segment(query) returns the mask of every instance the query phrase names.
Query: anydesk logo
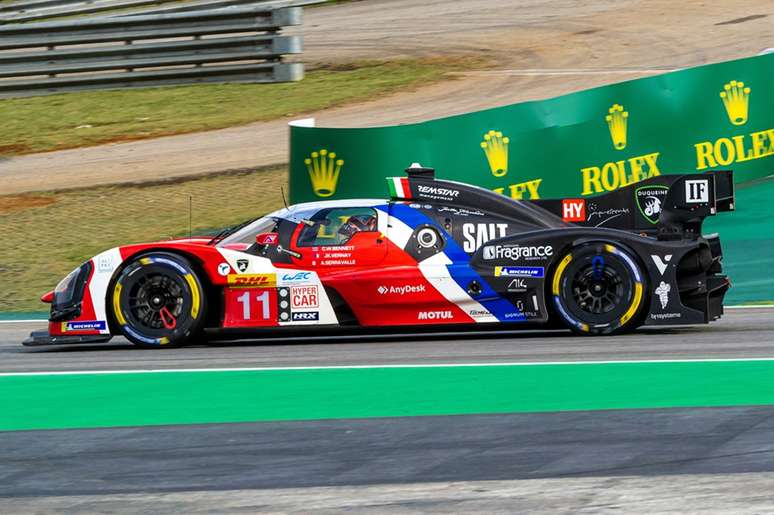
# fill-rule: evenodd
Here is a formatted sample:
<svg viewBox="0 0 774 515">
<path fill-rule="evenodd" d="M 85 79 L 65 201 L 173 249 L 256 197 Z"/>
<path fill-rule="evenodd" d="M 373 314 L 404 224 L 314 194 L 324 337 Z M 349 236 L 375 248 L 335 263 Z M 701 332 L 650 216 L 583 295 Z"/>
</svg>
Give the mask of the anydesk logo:
<svg viewBox="0 0 774 515">
<path fill-rule="evenodd" d="M 378 292 L 383 295 L 388 293 L 393 294 L 398 294 L 400 295 L 418 293 L 422 293 L 426 291 L 425 285 L 420 284 L 418 285 L 386 286 L 382 285 L 377 288 Z"/>
</svg>

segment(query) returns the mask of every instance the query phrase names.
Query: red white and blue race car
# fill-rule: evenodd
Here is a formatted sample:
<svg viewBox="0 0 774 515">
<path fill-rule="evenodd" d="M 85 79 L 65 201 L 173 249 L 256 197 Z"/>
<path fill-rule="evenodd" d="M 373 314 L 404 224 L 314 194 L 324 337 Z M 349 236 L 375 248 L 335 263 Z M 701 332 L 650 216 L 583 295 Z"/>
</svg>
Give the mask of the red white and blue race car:
<svg viewBox="0 0 774 515">
<path fill-rule="evenodd" d="M 720 318 L 729 281 L 722 273 L 719 236 L 701 236 L 704 217 L 733 209 L 734 195 L 731 172 L 658 176 L 594 198 L 518 201 L 475 186 L 436 179 L 432 169 L 412 166 L 405 177 L 387 178 L 392 194 L 389 200 L 338 200 L 295 205 L 223 231 L 217 236 L 121 246 L 103 252 L 79 266 L 41 299 L 52 304 L 48 331 L 34 332 L 24 344 L 39 345 L 104 342 L 119 334 L 141 347 L 171 347 L 217 339 L 336 328 L 443 326 L 564 327 L 581 334 L 615 334 L 646 324 L 700 324 Z"/>
</svg>

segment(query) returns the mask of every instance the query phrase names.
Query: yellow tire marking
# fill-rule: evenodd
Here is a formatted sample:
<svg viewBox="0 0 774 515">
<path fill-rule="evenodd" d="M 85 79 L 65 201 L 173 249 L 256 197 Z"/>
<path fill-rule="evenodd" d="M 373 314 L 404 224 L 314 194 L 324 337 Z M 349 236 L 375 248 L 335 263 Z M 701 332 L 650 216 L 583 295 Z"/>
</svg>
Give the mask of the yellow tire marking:
<svg viewBox="0 0 774 515">
<path fill-rule="evenodd" d="M 117 282 L 114 288 L 113 299 L 113 306 L 114 314 L 119 324 L 123 326 L 127 324 L 125 317 L 124 317 L 120 308 L 120 296 L 122 289 L 122 285 Z"/>
<path fill-rule="evenodd" d="M 561 274 L 570 262 L 572 259 L 572 255 L 568 253 L 560 263 L 554 275 L 552 289 L 553 295 L 559 295 Z"/>
<path fill-rule="evenodd" d="M 625 314 L 621 317 L 620 322 L 620 326 L 622 326 L 628 322 L 632 317 L 635 313 L 639 306 L 642 296 L 642 292 L 643 288 L 641 283 L 635 283 L 635 290 L 633 302 Z"/>
<path fill-rule="evenodd" d="M 169 343 L 169 339 L 167 337 L 163 337 L 159 339 L 159 343 L 160 345 L 164 345 Z"/>
<path fill-rule="evenodd" d="M 195 320 L 198 316 L 199 312 L 200 296 L 198 288 L 192 275 L 187 273 L 184 277 L 188 283 L 192 293 L 192 300 L 191 315 Z"/>
</svg>

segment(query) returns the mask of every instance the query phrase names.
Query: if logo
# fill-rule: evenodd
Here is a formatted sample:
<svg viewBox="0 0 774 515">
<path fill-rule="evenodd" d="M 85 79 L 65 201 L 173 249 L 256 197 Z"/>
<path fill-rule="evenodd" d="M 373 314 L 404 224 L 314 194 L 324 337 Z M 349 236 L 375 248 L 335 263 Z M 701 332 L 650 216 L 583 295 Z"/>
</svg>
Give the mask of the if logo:
<svg viewBox="0 0 774 515">
<path fill-rule="evenodd" d="M 506 175 L 508 171 L 508 154 L 509 138 L 503 135 L 500 131 L 491 130 L 484 135 L 484 141 L 481 142 L 480 145 L 484 152 L 491 172 L 495 177 L 502 177 Z"/>
<path fill-rule="evenodd" d="M 709 188 L 707 179 L 701 179 L 697 180 L 686 180 L 685 183 L 686 203 L 705 203 L 709 202 Z"/>
<path fill-rule="evenodd" d="M 311 183 L 315 194 L 320 197 L 331 197 L 335 192 L 339 177 L 344 161 L 340 159 L 336 159 L 337 156 L 335 152 L 330 152 L 325 149 L 312 152 L 309 157 L 303 161 L 307 167 Z"/>
<path fill-rule="evenodd" d="M 625 111 L 623 106 L 619 104 L 615 104 L 608 109 L 608 114 L 605 118 L 607 123 L 614 148 L 618 150 L 623 150 L 627 144 L 627 130 L 629 113 Z"/>
<path fill-rule="evenodd" d="M 734 125 L 743 125 L 747 122 L 748 116 L 750 88 L 745 86 L 744 82 L 733 80 L 724 85 L 724 91 L 720 92 L 720 98 L 722 99 L 729 121 Z"/>
</svg>

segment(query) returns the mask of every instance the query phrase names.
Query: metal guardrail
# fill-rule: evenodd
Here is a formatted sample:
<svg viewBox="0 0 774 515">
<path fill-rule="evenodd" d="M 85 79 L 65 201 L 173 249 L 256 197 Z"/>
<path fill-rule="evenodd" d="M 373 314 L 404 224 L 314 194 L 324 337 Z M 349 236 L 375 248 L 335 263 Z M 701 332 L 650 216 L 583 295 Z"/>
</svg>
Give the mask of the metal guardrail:
<svg viewBox="0 0 774 515">
<path fill-rule="evenodd" d="M 22 0 L 11 2 L 0 3 L 0 24 L 27 22 L 86 15 L 114 15 L 157 14 L 229 7 L 251 7 L 274 8 L 306 5 L 318 3 L 324 0 Z"/>
<path fill-rule="evenodd" d="M 282 63 L 282 55 L 301 53 L 301 36 L 280 36 L 281 28 L 301 24 L 301 7 L 291 7 L 271 10 L 261 8 L 243 9 L 227 9 L 158 15 L 93 18 L 63 22 L 5 25 L 0 27 L 0 98 L 37 95 L 70 91 L 221 82 L 279 82 L 300 80 L 303 76 L 303 65 L 299 63 Z"/>
</svg>

